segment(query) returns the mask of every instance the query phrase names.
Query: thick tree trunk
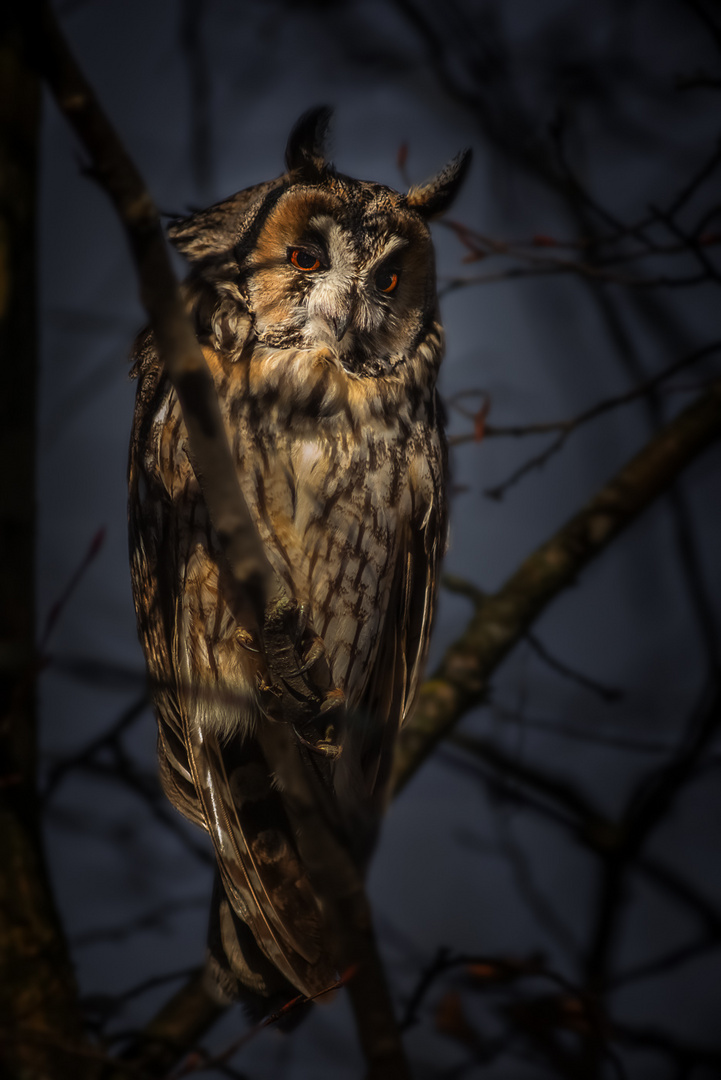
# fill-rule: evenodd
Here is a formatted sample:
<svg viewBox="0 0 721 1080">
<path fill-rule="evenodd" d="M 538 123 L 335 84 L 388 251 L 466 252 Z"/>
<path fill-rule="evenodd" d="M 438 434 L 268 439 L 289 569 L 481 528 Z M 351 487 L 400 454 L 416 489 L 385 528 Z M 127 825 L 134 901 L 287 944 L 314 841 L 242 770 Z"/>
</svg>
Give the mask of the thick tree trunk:
<svg viewBox="0 0 721 1080">
<path fill-rule="evenodd" d="M 32 35 L 37 33 L 37 14 L 28 3 L 24 12 L 3 16 L 0 43 L 0 350 L 3 386 L 0 396 L 0 535 L 3 541 L 0 562 L 0 1063 L 0 1073 L 16 1080 L 31 1080 L 82 1075 L 82 1062 L 74 1058 L 82 1030 L 74 977 L 47 878 L 37 807 L 35 780 L 35 675 L 37 667 L 34 648 L 35 422 L 37 367 L 35 236 L 37 158 L 40 112 L 39 83 L 30 63 Z"/>
</svg>

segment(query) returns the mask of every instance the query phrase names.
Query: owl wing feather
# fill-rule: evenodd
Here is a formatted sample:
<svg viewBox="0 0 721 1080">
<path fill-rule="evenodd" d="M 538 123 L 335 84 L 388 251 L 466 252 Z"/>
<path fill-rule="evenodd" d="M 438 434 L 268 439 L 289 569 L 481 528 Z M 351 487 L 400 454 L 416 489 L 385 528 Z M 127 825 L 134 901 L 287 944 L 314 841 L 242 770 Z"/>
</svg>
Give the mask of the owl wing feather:
<svg viewBox="0 0 721 1080">
<path fill-rule="evenodd" d="M 445 467 L 444 448 L 439 446 L 439 453 L 427 459 L 437 467 L 432 470 L 432 490 L 423 514 L 413 513 L 401 533 L 387 612 L 370 681 L 359 708 L 373 718 L 376 738 L 363 752 L 363 768 L 366 790 L 372 800 L 376 814 L 382 812 L 388 797 L 388 786 L 396 737 L 399 729 L 413 711 L 428 650 L 438 588 L 438 569 L 444 549 L 447 524 L 443 490 Z"/>
<path fill-rule="evenodd" d="M 218 920 L 223 951 L 240 982 L 268 995 L 278 974 L 308 997 L 334 982 L 335 972 L 322 943 L 323 921 L 318 902 L 297 853 L 294 837 L 252 729 L 263 720 L 263 705 L 258 688 L 269 676 L 239 643 L 239 627 L 222 586 L 222 559 L 187 455 L 185 430 L 175 396 L 163 377 L 150 339 L 138 348 L 139 392 L 130 468 L 133 575 L 140 634 L 144 642 L 157 708 L 161 780 L 168 799 L 187 817 L 207 830 L 213 842 L 223 885 Z M 424 482 L 408 488 L 402 506 L 388 510 L 394 541 L 387 565 L 388 598 L 375 647 L 349 679 L 361 679 L 344 749 L 335 769 L 334 786 L 350 839 L 361 863 L 367 858 L 386 799 L 395 737 L 413 705 L 427 651 L 445 531 L 444 477 L 445 459 L 442 437 L 431 425 L 423 450 Z M 236 917 L 248 926 L 262 956 L 249 968 L 248 948 L 231 941 L 239 930 L 231 915 L 222 916 L 226 896 Z M 272 531 L 265 537 L 270 556 L 278 540 Z"/>
<path fill-rule="evenodd" d="M 151 421 L 164 392 L 161 382 L 161 370 L 152 334 L 144 331 L 135 342 L 133 376 L 141 375 L 137 396 L 129 462 L 129 544 L 131 555 L 131 574 L 139 635 L 144 648 L 151 692 L 155 703 L 158 720 L 158 754 L 161 784 L 168 799 L 186 818 L 206 829 L 206 824 L 199 806 L 189 766 L 182 728 L 182 721 L 172 676 L 171 657 L 172 642 L 164 615 L 167 605 L 167 598 L 159 568 L 168 564 L 167 529 L 162 527 L 168 512 L 163 499 L 156 500 L 148 488 L 143 459 Z"/>
<path fill-rule="evenodd" d="M 196 643 L 188 631 L 184 606 L 194 593 L 181 590 L 175 597 L 175 625 L 172 664 L 174 672 L 180 673 L 180 684 L 176 698 L 183 725 L 183 738 L 189 770 L 203 822 L 213 841 L 223 885 L 233 910 L 250 928 L 262 952 L 288 982 L 308 996 L 334 982 L 336 972 L 321 952 L 322 919 L 315 896 L 296 851 L 291 828 L 284 814 L 281 797 L 273 787 L 269 769 L 250 730 L 227 739 L 209 729 L 205 722 L 209 708 L 227 709 L 235 687 L 224 685 L 220 674 L 210 692 L 210 702 L 202 698 L 209 693 L 207 686 L 188 685 L 183 675 Z M 222 621 L 226 606 L 221 593 L 217 596 L 216 622 Z"/>
<path fill-rule="evenodd" d="M 289 825 L 279 820 L 279 795 L 267 789 L 264 802 L 272 797 L 276 805 L 271 808 L 258 806 L 258 800 L 244 799 L 241 785 L 234 781 L 234 768 L 247 769 L 249 760 L 257 760 L 257 746 L 224 750 L 215 736 L 201 733 L 190 718 L 186 726 L 189 758 L 199 802 L 215 848 L 224 889 L 234 911 L 250 928 L 263 953 L 291 984 L 307 996 L 331 984 L 336 972 L 323 956 L 321 944 L 322 920 L 310 885 L 289 837 Z M 268 817 L 276 818 L 276 826 L 270 826 Z"/>
<path fill-rule="evenodd" d="M 138 342 L 135 353 L 141 378 L 129 467 L 132 569 L 139 633 L 145 648 L 158 723 L 158 747 L 161 782 L 167 797 L 183 815 L 209 832 L 213 842 L 224 889 L 235 913 L 249 926 L 261 952 L 292 986 L 308 996 L 333 983 L 336 973 L 321 949 L 322 920 L 315 896 L 297 855 L 279 795 L 248 727 L 243 736 L 226 740 L 206 727 L 207 712 L 235 708 L 237 685 L 224 685 L 219 670 L 214 685 L 199 684 L 187 666 L 199 646 L 194 629 L 203 637 L 207 613 L 197 611 L 199 581 L 189 579 L 188 564 L 194 561 L 219 576 L 210 527 L 191 475 L 185 475 L 185 488 L 178 491 L 178 468 L 189 470 L 182 432 L 169 451 L 166 436 L 173 421 L 170 389 L 160 375 L 151 339 Z M 243 972 L 245 982 L 266 994 L 275 989 L 272 969 L 256 961 L 256 970 Z M 219 589 L 215 589 L 215 626 L 235 623 Z M 229 920 L 220 918 L 225 953 L 231 953 Z M 228 646 L 242 653 L 235 640 Z"/>
</svg>

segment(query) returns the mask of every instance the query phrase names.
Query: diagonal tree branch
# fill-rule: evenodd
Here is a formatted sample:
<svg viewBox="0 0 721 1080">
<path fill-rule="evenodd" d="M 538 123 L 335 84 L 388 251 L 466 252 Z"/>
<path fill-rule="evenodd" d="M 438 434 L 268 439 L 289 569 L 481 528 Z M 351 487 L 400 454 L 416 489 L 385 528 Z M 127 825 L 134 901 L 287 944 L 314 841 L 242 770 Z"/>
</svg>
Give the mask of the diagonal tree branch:
<svg viewBox="0 0 721 1080">
<path fill-rule="evenodd" d="M 126 231 L 140 282 L 140 295 L 154 331 L 160 356 L 180 400 L 194 460 L 194 466 L 213 525 L 235 581 L 252 592 L 262 613 L 267 598 L 281 587 L 269 564 L 240 489 L 218 405 L 213 380 L 184 307 L 178 283 L 171 264 L 158 212 L 142 179 L 67 46 L 48 4 L 44 4 L 41 46 L 42 73 L 59 106 L 90 156 L 94 176 L 111 198 Z"/>
<path fill-rule="evenodd" d="M 271 625 L 266 615 L 271 600 L 277 612 L 285 592 L 271 568 L 242 494 L 217 401 L 214 383 L 185 310 L 156 209 L 142 179 L 78 67 L 47 4 L 43 8 L 42 72 L 59 106 L 81 140 L 90 157 L 95 176 L 113 200 L 128 237 L 140 281 L 142 302 L 149 316 L 162 362 L 180 400 L 195 470 L 211 520 L 236 586 L 251 597 L 258 630 Z M 350 982 L 350 995 L 363 1049 L 373 1080 L 392 1076 L 397 1080 L 409 1075 L 380 958 L 376 947 L 361 875 L 349 853 L 335 835 L 318 795 L 308 782 L 291 725 L 282 723 L 260 725 L 259 735 L 270 771 L 279 778 L 282 795 L 291 820 L 305 825 L 299 836 L 300 853 L 326 915 L 332 952 L 342 967 L 358 969 Z M 294 643 L 273 641 L 280 654 Z M 266 650 L 271 670 L 273 658 Z"/>
</svg>

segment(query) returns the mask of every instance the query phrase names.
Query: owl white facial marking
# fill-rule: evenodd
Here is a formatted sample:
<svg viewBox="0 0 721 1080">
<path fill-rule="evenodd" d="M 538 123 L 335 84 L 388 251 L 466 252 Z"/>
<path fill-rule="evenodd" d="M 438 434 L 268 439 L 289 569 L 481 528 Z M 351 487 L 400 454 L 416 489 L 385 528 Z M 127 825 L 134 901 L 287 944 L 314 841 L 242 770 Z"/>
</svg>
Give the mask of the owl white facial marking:
<svg viewBox="0 0 721 1080">
<path fill-rule="evenodd" d="M 317 235 L 325 250 L 327 259 L 326 268 L 316 275 L 308 295 L 307 304 L 308 321 L 304 333 L 305 340 L 316 334 L 329 345 L 341 341 L 352 324 L 352 319 L 356 296 L 357 258 L 349 232 L 327 215 L 316 215 L 309 220 L 309 230 Z"/>
</svg>

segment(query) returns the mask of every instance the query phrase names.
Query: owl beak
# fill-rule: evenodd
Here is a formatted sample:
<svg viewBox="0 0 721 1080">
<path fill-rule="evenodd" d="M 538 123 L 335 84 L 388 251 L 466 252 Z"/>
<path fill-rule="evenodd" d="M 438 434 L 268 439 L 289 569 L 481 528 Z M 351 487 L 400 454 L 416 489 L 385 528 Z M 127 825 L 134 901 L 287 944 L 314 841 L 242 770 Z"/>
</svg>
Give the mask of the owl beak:
<svg viewBox="0 0 721 1080">
<path fill-rule="evenodd" d="M 338 317 L 334 317 L 330 320 L 334 330 L 337 341 L 341 341 L 347 331 L 351 318 L 352 312 L 349 310 Z"/>
</svg>

